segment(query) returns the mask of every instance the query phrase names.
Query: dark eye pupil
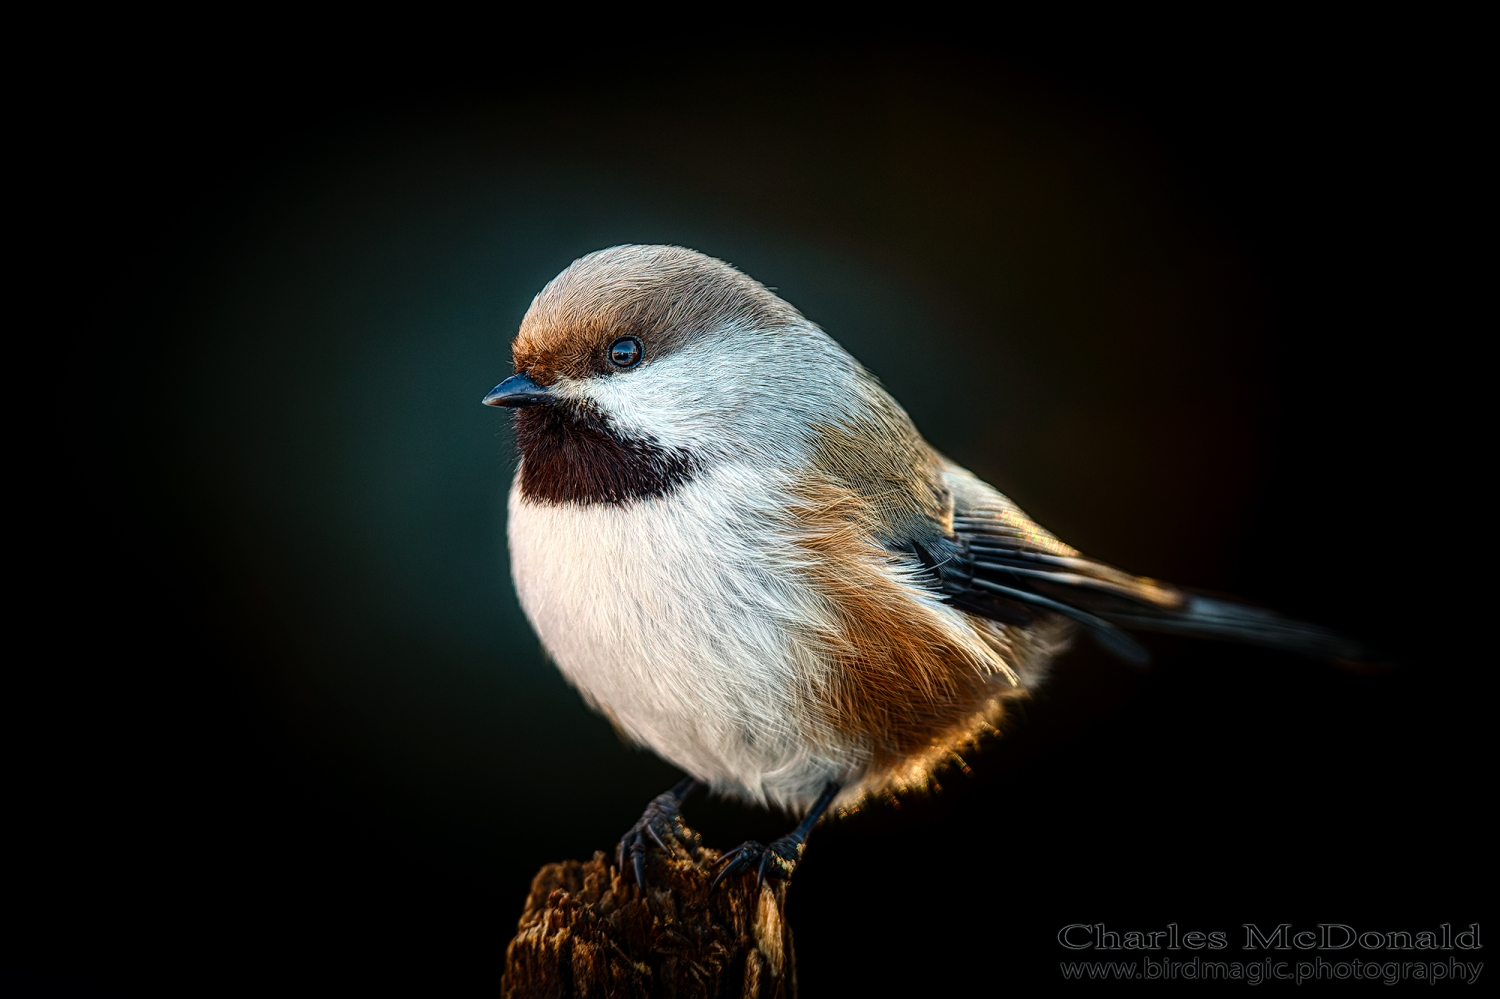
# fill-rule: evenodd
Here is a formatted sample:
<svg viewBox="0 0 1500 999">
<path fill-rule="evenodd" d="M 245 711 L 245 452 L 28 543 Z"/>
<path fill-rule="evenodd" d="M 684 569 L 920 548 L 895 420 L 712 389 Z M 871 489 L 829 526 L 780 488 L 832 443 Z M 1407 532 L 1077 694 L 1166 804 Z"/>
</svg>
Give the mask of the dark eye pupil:
<svg viewBox="0 0 1500 999">
<path fill-rule="evenodd" d="M 618 367 L 625 368 L 632 367 L 640 361 L 642 354 L 642 347 L 639 341 L 633 337 L 625 337 L 615 341 L 609 348 L 609 357 L 612 363 Z"/>
</svg>

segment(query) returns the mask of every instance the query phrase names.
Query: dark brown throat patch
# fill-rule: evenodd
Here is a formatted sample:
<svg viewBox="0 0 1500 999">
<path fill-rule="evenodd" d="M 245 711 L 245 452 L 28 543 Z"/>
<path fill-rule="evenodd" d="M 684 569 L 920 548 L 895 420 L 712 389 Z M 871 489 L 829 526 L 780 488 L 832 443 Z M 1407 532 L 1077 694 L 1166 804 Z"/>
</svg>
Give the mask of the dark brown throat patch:
<svg viewBox="0 0 1500 999">
<path fill-rule="evenodd" d="M 697 467 L 690 453 L 665 448 L 654 440 L 624 437 L 616 432 L 601 413 L 579 405 L 553 404 L 515 410 L 516 439 L 522 456 L 520 490 L 527 499 L 545 503 L 622 504 L 635 500 L 668 495 L 693 477 Z"/>
</svg>

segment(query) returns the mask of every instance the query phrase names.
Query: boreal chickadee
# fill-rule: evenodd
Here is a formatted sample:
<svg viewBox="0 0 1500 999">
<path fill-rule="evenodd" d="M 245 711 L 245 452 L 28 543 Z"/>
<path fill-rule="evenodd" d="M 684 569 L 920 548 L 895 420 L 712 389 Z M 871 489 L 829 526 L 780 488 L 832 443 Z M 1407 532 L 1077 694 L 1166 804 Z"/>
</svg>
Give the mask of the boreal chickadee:
<svg viewBox="0 0 1500 999">
<path fill-rule="evenodd" d="M 680 247 L 625 244 L 574 261 L 536 296 L 513 343 L 514 374 L 486 395 L 484 404 L 513 408 L 521 458 L 509 499 L 509 541 L 515 583 L 526 614 L 564 675 L 629 739 L 649 747 L 691 776 L 655 800 L 620 846 L 619 865 L 643 884 L 646 846 L 676 826 L 682 799 L 697 787 L 806 814 L 796 831 L 766 847 L 750 842 L 726 854 L 718 876 L 753 867 L 759 876 L 786 876 L 800 857 L 808 831 L 827 807 L 916 786 L 997 722 L 1007 701 L 1031 691 L 1080 630 L 1126 661 L 1143 663 L 1147 655 L 1126 628 L 1234 640 L 1330 658 L 1364 659 L 1363 649 L 1330 631 L 1227 600 L 1201 596 L 1088 559 L 1035 523 L 1006 497 L 933 449 L 879 382 L 829 336 L 770 290 L 722 261 Z"/>
</svg>

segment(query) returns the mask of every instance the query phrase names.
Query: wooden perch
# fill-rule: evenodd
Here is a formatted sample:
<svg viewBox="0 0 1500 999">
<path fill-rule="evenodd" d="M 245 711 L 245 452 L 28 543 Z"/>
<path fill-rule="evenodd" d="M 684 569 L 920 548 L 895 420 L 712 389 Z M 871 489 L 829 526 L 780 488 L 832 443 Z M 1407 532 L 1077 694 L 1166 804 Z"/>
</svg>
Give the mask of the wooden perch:
<svg viewBox="0 0 1500 999">
<path fill-rule="evenodd" d="M 563 999 L 567 997 L 743 997 L 747 999 L 794 999 L 797 993 L 792 933 L 784 918 L 787 882 L 765 882 L 758 890 L 754 871 L 727 877 L 711 895 L 708 888 L 719 852 L 703 846 L 699 834 L 684 827 L 679 835 L 665 838 L 670 852 L 654 849 L 648 854 L 646 891 L 642 892 L 597 851 L 587 863 L 574 860 L 545 865 L 535 877 L 516 934 L 508 946 L 501 988 L 502 999 Z"/>
</svg>

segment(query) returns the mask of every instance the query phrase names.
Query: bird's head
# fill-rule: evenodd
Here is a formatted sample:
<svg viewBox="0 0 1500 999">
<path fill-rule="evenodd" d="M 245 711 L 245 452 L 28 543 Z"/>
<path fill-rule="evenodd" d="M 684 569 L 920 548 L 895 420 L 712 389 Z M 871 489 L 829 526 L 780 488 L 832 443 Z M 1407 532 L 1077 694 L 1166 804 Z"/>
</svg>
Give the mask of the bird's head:
<svg viewBox="0 0 1500 999">
<path fill-rule="evenodd" d="M 825 443 L 829 427 L 867 424 L 872 407 L 882 411 L 889 399 L 851 356 L 774 292 L 723 262 L 680 247 L 625 245 L 595 252 L 574 262 L 536 296 L 513 343 L 514 375 L 497 385 L 482 401 L 515 409 L 518 444 L 522 453 L 521 490 L 532 499 L 557 502 L 618 502 L 668 493 L 701 472 L 725 461 L 761 468 L 796 468 Z"/>
</svg>

